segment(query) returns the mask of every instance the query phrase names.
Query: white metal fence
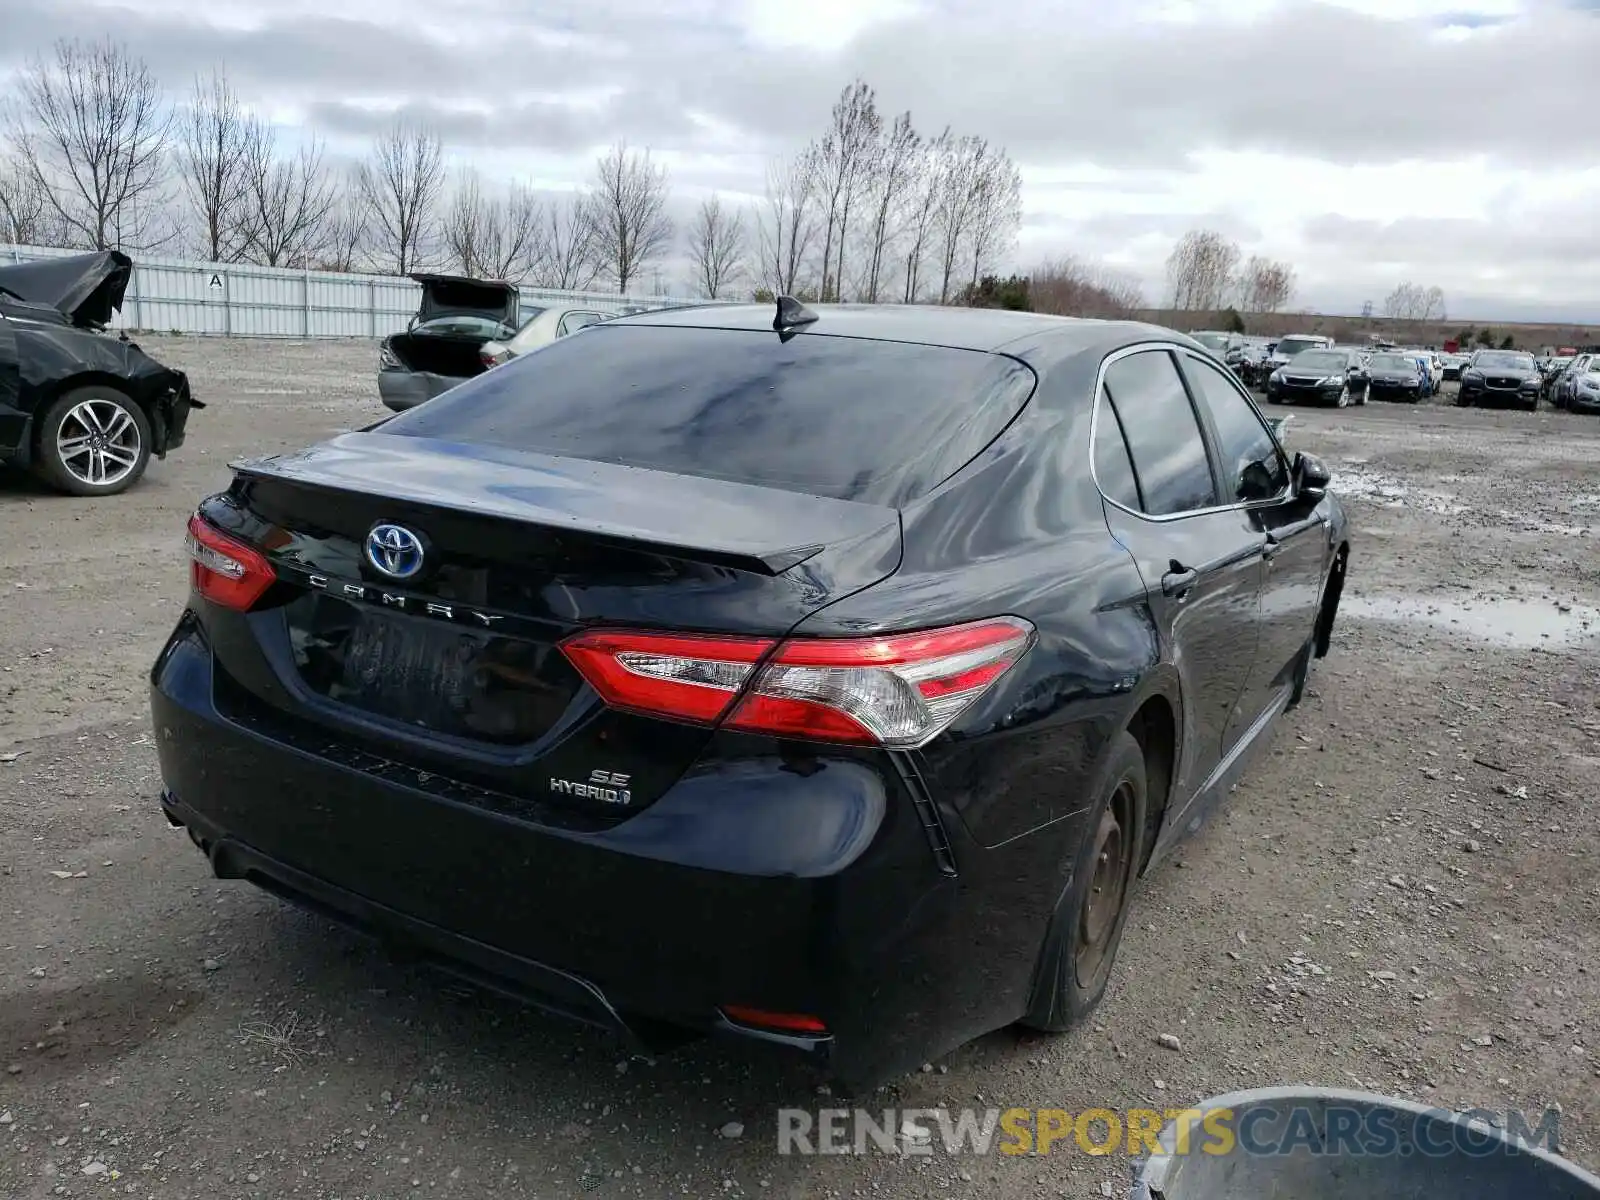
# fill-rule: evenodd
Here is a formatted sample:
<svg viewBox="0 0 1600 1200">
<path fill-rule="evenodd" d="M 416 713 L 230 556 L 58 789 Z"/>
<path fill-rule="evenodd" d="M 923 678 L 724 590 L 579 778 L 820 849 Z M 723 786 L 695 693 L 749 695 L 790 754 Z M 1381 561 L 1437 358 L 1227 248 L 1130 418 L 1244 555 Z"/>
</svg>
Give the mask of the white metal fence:
<svg viewBox="0 0 1600 1200">
<path fill-rule="evenodd" d="M 143 331 L 243 337 L 381 337 L 403 330 L 418 308 L 421 286 L 405 277 L 337 273 L 135 256 L 135 267 L 121 310 L 112 327 Z M 687 298 L 574 292 L 522 287 L 523 303 L 538 305 L 572 302 L 619 313 L 637 308 L 650 309 L 704 301 Z M 0 244 L 0 265 L 75 254 L 82 251 Z"/>
</svg>

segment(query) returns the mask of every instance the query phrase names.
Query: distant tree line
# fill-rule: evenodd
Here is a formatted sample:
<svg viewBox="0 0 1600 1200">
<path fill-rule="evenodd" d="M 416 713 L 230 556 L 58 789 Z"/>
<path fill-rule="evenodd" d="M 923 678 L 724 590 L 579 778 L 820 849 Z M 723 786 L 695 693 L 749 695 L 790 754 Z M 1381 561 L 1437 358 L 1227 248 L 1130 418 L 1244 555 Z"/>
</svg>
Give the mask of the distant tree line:
<svg viewBox="0 0 1600 1200">
<path fill-rule="evenodd" d="M 1295 295 L 1296 273 L 1290 264 L 1255 255 L 1245 262 L 1239 245 L 1218 231 L 1201 229 L 1185 232 L 1173 249 L 1166 263 L 1169 308 L 1180 311 L 1213 313 L 1228 309 L 1259 314 L 1276 314 L 1287 308 Z"/>
<path fill-rule="evenodd" d="M 760 197 L 706 196 L 682 230 L 669 215 L 670 180 L 648 150 L 619 141 L 597 159 L 587 179 L 552 197 L 520 183 L 488 179 L 470 165 L 452 171 L 437 131 L 400 120 L 375 138 L 364 157 L 348 169 L 333 165 L 320 138 L 285 147 L 274 127 L 245 103 L 220 68 L 195 80 L 190 93 L 171 101 L 146 64 L 115 41 L 63 40 L 22 69 L 0 130 L 0 238 L 26 244 L 195 255 L 214 262 L 397 273 L 439 269 L 578 291 L 603 282 L 625 292 L 674 254 L 690 261 L 696 290 L 710 298 L 784 292 L 813 300 L 953 302 L 1013 255 L 1021 223 L 1021 172 L 1006 152 L 978 135 L 918 132 L 909 112 L 886 118 L 864 80 L 843 88 L 824 132 L 792 157 L 771 163 Z M 1100 284 L 1093 268 L 1057 263 L 1057 292 Z"/>
</svg>

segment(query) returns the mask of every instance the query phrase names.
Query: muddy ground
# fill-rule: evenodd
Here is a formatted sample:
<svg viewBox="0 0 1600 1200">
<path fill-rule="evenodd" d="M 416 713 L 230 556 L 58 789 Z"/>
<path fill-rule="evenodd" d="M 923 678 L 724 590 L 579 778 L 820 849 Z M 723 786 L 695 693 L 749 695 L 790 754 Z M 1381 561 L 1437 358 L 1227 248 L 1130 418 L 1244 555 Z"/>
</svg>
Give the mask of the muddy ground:
<svg viewBox="0 0 1600 1200">
<path fill-rule="evenodd" d="M 628 1062 L 612 1041 L 387 962 L 360 940 L 238 883 L 216 883 L 185 837 L 164 824 L 143 677 L 184 600 L 183 523 L 197 496 L 224 483 L 230 456 L 290 447 L 376 417 L 373 346 L 150 339 L 153 353 L 188 370 L 210 408 L 194 416 L 189 444 L 120 500 L 61 499 L 15 477 L 0 481 L 0 1196 L 103 1194 L 167 1197 L 622 1196 L 1100 1196 L 1125 1185 L 1129 1161 L 1065 1151 L 1025 1158 L 798 1158 L 776 1154 L 776 1109 L 825 1105 L 812 1077 L 790 1062 L 701 1045 L 654 1063 Z M 1547 412 L 1535 415 L 1376 405 L 1342 411 L 1296 411 L 1289 439 L 1332 463 L 1358 527 L 1344 617 L 1310 692 L 1219 817 L 1142 886 L 1109 997 L 1093 1023 L 1058 1039 L 992 1035 L 873 1099 L 877 1106 L 1170 1107 L 1237 1087 L 1296 1082 L 1367 1088 L 1445 1105 L 1562 1109 L 1562 1141 L 1574 1159 L 1600 1168 L 1600 756 L 1600 552 L 1600 421 Z"/>
</svg>

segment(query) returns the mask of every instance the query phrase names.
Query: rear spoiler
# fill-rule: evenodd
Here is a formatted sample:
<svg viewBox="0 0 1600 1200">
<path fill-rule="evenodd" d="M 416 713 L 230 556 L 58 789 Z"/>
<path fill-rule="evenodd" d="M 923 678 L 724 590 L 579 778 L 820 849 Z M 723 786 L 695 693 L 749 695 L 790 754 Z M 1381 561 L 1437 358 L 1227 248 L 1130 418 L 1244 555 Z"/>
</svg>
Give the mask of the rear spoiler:
<svg viewBox="0 0 1600 1200">
<path fill-rule="evenodd" d="M 298 452 L 231 463 L 237 476 L 345 492 L 531 524 L 677 557 L 769 576 L 778 576 L 835 544 L 899 529 L 900 513 L 891 507 L 814 496 L 768 487 L 585 460 L 376 432 L 351 432 Z"/>
</svg>

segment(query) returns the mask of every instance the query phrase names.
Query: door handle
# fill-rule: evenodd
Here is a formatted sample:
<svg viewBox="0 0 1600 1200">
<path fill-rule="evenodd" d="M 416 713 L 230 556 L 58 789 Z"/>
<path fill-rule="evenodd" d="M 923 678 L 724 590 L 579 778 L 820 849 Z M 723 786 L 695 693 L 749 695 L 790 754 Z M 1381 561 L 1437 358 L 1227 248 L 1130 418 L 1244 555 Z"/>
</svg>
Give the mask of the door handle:
<svg viewBox="0 0 1600 1200">
<path fill-rule="evenodd" d="M 1262 554 L 1264 559 L 1269 561 L 1284 549 L 1284 543 L 1275 536 L 1268 535 L 1263 545 Z"/>
<path fill-rule="evenodd" d="M 1184 598 L 1197 581 L 1199 572 L 1191 568 L 1186 568 L 1176 560 L 1169 562 L 1169 571 L 1162 576 L 1161 583 L 1163 594 L 1180 599 Z"/>
</svg>

